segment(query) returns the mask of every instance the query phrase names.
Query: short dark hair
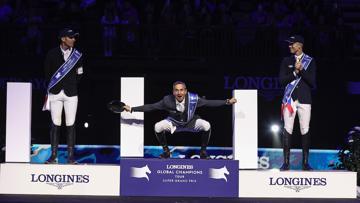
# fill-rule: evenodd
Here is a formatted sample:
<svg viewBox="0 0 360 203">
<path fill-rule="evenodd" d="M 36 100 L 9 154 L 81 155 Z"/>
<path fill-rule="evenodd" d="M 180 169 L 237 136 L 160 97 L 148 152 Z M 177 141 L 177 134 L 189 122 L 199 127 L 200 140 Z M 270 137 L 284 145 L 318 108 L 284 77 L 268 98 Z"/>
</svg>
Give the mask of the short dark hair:
<svg viewBox="0 0 360 203">
<path fill-rule="evenodd" d="M 180 81 L 175 81 L 173 84 L 173 90 L 175 86 L 179 84 L 182 84 L 185 88 L 186 90 L 186 84 L 184 82 Z"/>
</svg>

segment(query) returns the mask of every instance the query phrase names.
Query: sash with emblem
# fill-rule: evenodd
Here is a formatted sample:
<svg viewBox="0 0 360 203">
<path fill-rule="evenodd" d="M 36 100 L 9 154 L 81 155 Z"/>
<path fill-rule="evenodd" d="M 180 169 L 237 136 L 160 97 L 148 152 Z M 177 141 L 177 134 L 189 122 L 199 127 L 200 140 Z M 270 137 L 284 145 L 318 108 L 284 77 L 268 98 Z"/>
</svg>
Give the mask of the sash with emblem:
<svg viewBox="0 0 360 203">
<path fill-rule="evenodd" d="M 45 97 L 45 101 L 43 106 L 42 111 L 50 110 L 50 102 L 48 98 L 49 93 L 51 88 L 53 87 L 71 71 L 75 66 L 79 59 L 81 58 L 82 54 L 83 53 L 81 53 L 75 49 L 74 50 L 68 58 L 59 68 L 52 76 L 48 85 L 47 89 L 47 93 Z"/>
<path fill-rule="evenodd" d="M 293 101 L 291 97 L 292 94 L 301 79 L 301 77 L 300 77 L 287 84 L 287 86 L 285 88 L 284 95 L 282 100 L 281 111 L 281 115 L 283 115 L 283 112 L 286 107 L 291 114 L 294 112 L 292 105 Z M 301 60 L 302 65 L 304 70 L 307 70 L 312 59 L 311 57 L 305 54 Z"/>
</svg>

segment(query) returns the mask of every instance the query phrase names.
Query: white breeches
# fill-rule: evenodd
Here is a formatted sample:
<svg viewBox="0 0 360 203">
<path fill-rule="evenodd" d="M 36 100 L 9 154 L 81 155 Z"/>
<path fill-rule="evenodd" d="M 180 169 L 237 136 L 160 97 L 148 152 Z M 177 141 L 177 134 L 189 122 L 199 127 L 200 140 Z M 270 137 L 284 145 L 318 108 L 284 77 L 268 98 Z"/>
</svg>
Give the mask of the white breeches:
<svg viewBox="0 0 360 203">
<path fill-rule="evenodd" d="M 74 96 L 70 97 L 66 96 L 63 90 L 62 90 L 57 94 L 53 94 L 49 93 L 50 109 L 52 122 L 57 126 L 61 126 L 62 120 L 62 110 L 64 106 L 65 114 L 66 126 L 70 126 L 74 125 L 75 121 L 77 108 L 78 100 L 78 96 Z"/>
<path fill-rule="evenodd" d="M 202 131 L 206 131 L 210 130 L 211 126 L 209 122 L 205 120 L 201 119 L 196 119 L 195 124 L 193 128 L 187 128 L 176 126 L 175 126 L 168 120 L 165 119 L 160 121 L 155 124 L 154 129 L 156 133 L 160 133 L 164 131 L 170 132 L 173 133 L 176 129 L 176 132 L 185 131 L 197 132 Z"/>
<path fill-rule="evenodd" d="M 299 103 L 296 99 L 292 106 L 294 111 L 291 115 L 287 108 L 284 108 L 283 116 L 284 120 L 284 127 L 289 134 L 292 134 L 293 130 L 294 122 L 296 114 L 298 114 L 300 126 L 300 130 L 302 135 L 306 134 L 309 131 L 309 127 L 311 115 L 311 104 L 303 104 Z"/>
</svg>

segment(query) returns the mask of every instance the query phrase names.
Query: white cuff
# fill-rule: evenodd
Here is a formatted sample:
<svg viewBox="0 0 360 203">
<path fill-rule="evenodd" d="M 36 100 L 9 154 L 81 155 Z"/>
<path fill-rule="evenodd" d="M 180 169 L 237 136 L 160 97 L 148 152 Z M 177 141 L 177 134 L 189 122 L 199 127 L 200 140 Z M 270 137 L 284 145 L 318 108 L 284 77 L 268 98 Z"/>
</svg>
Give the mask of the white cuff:
<svg viewBox="0 0 360 203">
<path fill-rule="evenodd" d="M 77 69 L 77 74 L 79 75 L 83 74 L 83 67 L 82 66 Z"/>
</svg>

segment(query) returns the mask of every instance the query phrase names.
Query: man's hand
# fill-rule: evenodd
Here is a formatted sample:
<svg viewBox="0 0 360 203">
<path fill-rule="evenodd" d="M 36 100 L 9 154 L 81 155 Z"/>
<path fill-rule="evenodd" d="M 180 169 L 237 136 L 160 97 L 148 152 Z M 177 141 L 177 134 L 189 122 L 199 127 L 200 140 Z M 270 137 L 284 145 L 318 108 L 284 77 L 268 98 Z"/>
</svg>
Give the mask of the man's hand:
<svg viewBox="0 0 360 203">
<path fill-rule="evenodd" d="M 303 64 L 299 61 L 295 63 L 295 71 L 298 72 L 302 70 L 303 69 L 302 65 Z"/>
<path fill-rule="evenodd" d="M 131 107 L 127 105 L 126 105 L 123 107 L 125 111 L 130 112 L 131 112 Z"/>
<path fill-rule="evenodd" d="M 230 98 L 232 99 L 227 99 L 226 102 L 227 105 L 231 105 L 236 103 L 238 101 L 234 98 Z"/>
</svg>

